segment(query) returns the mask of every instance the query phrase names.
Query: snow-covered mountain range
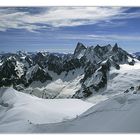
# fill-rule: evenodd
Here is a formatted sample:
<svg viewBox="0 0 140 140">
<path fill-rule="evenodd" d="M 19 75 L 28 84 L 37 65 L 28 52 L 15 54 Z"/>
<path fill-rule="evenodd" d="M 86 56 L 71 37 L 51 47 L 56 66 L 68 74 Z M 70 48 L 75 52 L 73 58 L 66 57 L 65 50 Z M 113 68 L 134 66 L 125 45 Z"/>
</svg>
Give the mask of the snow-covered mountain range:
<svg viewBox="0 0 140 140">
<path fill-rule="evenodd" d="M 140 132 L 140 128 L 139 121 L 140 115 L 139 111 L 140 103 L 140 62 L 138 59 L 138 54 L 132 55 L 128 53 L 123 49 L 119 48 L 117 44 L 113 46 L 109 45 L 103 46 L 96 45 L 98 46 L 85 47 L 82 43 L 78 43 L 73 54 L 64 54 L 43 52 L 31 53 L 25 53 L 21 52 L 0 54 L 0 133 L 76 133 L 113 132 L 128 132 L 133 133 Z"/>
<path fill-rule="evenodd" d="M 105 93 L 110 82 L 113 82 L 113 79 L 116 78 L 123 64 L 133 67 L 138 61 L 137 57 L 134 56 L 128 53 L 124 50 L 118 47 L 116 43 L 113 47 L 109 44 L 105 46 L 98 46 L 100 45 L 87 47 L 82 44 L 83 43 L 78 43 L 73 54 L 64 54 L 44 52 L 30 53 L 24 53 L 20 51 L 16 53 L 8 53 L 0 55 L 0 87 L 12 87 L 17 90 L 30 94 L 34 95 L 41 98 L 85 98 L 94 95 L 98 93 L 102 94 Z M 111 74 L 112 70 L 116 71 L 115 73 Z"/>
</svg>

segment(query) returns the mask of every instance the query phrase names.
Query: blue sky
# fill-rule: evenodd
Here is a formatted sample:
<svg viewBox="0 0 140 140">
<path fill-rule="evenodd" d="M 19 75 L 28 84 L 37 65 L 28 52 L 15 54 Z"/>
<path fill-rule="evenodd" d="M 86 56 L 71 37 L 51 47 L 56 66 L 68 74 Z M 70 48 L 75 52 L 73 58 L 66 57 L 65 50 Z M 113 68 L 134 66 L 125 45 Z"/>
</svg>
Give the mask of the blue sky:
<svg viewBox="0 0 140 140">
<path fill-rule="evenodd" d="M 119 46 L 131 53 L 134 52 L 140 51 L 140 8 L 138 7 L 133 8 L 129 7 L 6 7 L 2 8 L 1 6 L 0 11 L 0 51 L 10 52 L 14 52 L 19 50 L 26 51 L 41 51 L 43 50 L 53 52 L 73 52 L 77 43 L 77 42 L 81 42 L 87 46 L 96 46 L 97 44 L 101 45 L 105 45 L 109 44 L 113 45 L 117 42 Z"/>
</svg>

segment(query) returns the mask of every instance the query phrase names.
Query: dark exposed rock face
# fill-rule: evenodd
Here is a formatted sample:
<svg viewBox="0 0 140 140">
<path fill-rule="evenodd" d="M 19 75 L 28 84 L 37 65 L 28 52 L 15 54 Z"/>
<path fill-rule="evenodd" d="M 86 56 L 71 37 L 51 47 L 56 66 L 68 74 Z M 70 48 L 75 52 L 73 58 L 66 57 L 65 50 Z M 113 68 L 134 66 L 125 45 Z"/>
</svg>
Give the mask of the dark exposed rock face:
<svg viewBox="0 0 140 140">
<path fill-rule="evenodd" d="M 0 68 L 0 86 L 6 85 L 4 86 L 10 86 L 11 84 L 16 82 L 18 78 L 18 71 L 16 69 L 16 62 L 15 58 L 10 58 L 12 59 L 7 59 L 6 62 L 5 60 L 3 64 Z"/>
<path fill-rule="evenodd" d="M 47 63 L 48 69 L 48 70 L 53 71 L 59 75 L 60 75 L 63 70 L 63 62 L 61 57 L 56 56 L 52 54 L 48 57 Z"/>
<path fill-rule="evenodd" d="M 14 60 L 8 60 L 4 62 L 1 68 L 1 70 L 0 77 L 11 78 L 12 74 L 14 77 L 18 77 L 15 70 L 16 61 Z"/>
<path fill-rule="evenodd" d="M 140 56 L 139 56 L 137 58 L 140 62 Z"/>
<path fill-rule="evenodd" d="M 81 85 L 81 89 L 77 91 L 73 97 L 74 98 L 80 98 L 87 97 L 94 93 L 99 91 L 102 89 L 106 88 L 108 79 L 109 72 L 111 67 L 113 67 L 118 70 L 120 69 L 120 64 L 125 64 L 134 65 L 135 63 L 133 56 L 132 56 L 122 49 L 118 47 L 117 43 L 113 47 L 109 44 L 105 46 L 101 46 L 97 45 L 98 46 L 85 47 L 82 43 L 78 43 L 74 52 L 74 54 L 61 54 L 44 52 L 40 52 L 33 54 L 24 54 L 20 52 L 16 54 L 3 54 L 0 58 L 0 87 L 5 86 L 9 86 L 13 85 L 14 89 L 21 90 L 23 87 L 19 86 L 22 84 L 25 88 L 29 86 L 32 82 L 37 81 L 41 81 L 39 82 L 43 83 L 47 81 L 53 81 L 53 77 L 51 76 L 50 72 L 55 72 L 58 76 L 62 74 L 60 73 L 66 72 L 66 77 L 68 73 L 68 72 L 72 71 L 74 75 L 74 71 L 80 68 L 82 69 L 84 73 L 84 77 L 80 81 Z"/>
<path fill-rule="evenodd" d="M 74 52 L 74 56 L 77 57 L 78 57 L 79 54 L 83 53 L 86 49 L 86 48 L 82 43 L 78 42 L 76 48 Z"/>
<path fill-rule="evenodd" d="M 117 43 L 115 43 L 114 47 L 112 49 L 113 52 L 117 52 L 119 48 Z"/>
<path fill-rule="evenodd" d="M 82 82 L 82 86 L 81 90 L 77 91 L 77 93 L 72 97 L 75 98 L 80 98 L 87 97 L 93 94 L 94 91 L 97 92 L 101 89 L 106 88 L 108 77 L 108 75 L 110 68 L 111 65 L 110 65 L 109 61 L 106 61 L 106 63 L 100 64 L 98 67 L 100 68 L 96 69 L 96 67 L 90 67 L 91 69 L 85 72 L 85 76 L 84 77 L 81 81 Z"/>
<path fill-rule="evenodd" d="M 85 67 L 84 72 L 85 73 L 84 77 L 81 81 L 81 83 L 85 82 L 87 79 L 91 77 L 91 75 L 93 75 L 98 67 L 100 66 L 96 65 L 95 65 L 89 62 L 88 62 Z"/>
<path fill-rule="evenodd" d="M 48 80 L 52 80 L 52 78 L 45 70 L 38 66 L 37 70 L 33 73 L 32 74 L 30 80 L 29 78 L 29 83 L 32 83 L 34 81 L 41 81 L 43 83 Z"/>
</svg>

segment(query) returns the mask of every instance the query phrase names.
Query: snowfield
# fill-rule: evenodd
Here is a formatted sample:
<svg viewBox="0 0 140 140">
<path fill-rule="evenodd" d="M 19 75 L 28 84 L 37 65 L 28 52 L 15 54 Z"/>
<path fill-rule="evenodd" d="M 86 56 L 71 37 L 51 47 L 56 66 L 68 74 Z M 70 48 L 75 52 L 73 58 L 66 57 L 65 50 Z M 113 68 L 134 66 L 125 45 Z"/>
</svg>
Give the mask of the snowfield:
<svg viewBox="0 0 140 140">
<path fill-rule="evenodd" d="M 75 118 L 90 108 L 93 105 L 90 103 L 88 103 L 78 99 L 43 99 L 33 96 L 20 92 L 17 91 L 11 88 L 1 88 L 0 91 L 0 132 L 25 132 L 30 133 L 32 129 L 32 125 L 46 124 L 51 123 L 55 123 L 64 121 Z"/>
<path fill-rule="evenodd" d="M 108 78 L 110 78 L 108 82 L 107 89 L 104 93 L 104 94 L 108 93 L 106 94 L 119 94 L 124 92 L 124 91 L 132 86 L 136 86 L 136 85 L 140 84 L 140 62 L 136 62 L 134 66 L 133 66 L 126 64 L 120 65 L 120 70 L 112 69 L 110 73 L 110 77 Z"/>
<path fill-rule="evenodd" d="M 140 133 L 140 111 L 139 113 L 140 107 L 140 94 L 126 94 L 122 95 L 118 95 L 112 98 L 98 104 L 89 109 L 88 111 L 75 119 L 74 119 L 70 121 L 53 124 L 43 125 L 39 125 L 38 127 L 34 127 L 33 131 L 36 133 Z"/>
<path fill-rule="evenodd" d="M 140 84 L 140 62 L 138 61 L 137 61 L 134 66 L 133 66 L 126 64 L 120 65 L 120 70 L 115 70 L 117 69 L 112 68 L 109 75 L 107 87 L 105 90 L 101 91 L 94 95 L 93 95 L 87 99 L 87 101 L 92 102 L 94 104 L 96 104 L 100 102 L 108 99 L 115 95 L 122 94 L 128 89 L 133 86 L 135 87 L 136 86 L 139 84 Z"/>
<path fill-rule="evenodd" d="M 137 88 L 136 87 L 140 86 L 140 64 L 138 61 L 134 66 L 126 65 L 120 65 L 120 70 L 111 69 L 109 76 L 108 84 L 106 89 L 88 98 L 83 101 L 79 99 L 44 99 L 31 95 L 25 93 L 19 92 L 11 88 L 0 88 L 0 133 L 112 133 L 140 133 L 140 89 Z M 80 79 L 82 75 L 73 80 L 72 79 L 73 83 L 69 83 L 58 79 L 55 82 L 48 85 L 47 89 L 51 91 L 54 89 L 54 93 L 55 92 L 61 91 L 62 95 L 69 94 L 71 95 L 70 91 L 75 92 L 74 88 L 80 88 L 78 84 L 77 84 Z M 133 92 L 137 89 L 139 92 Z M 128 92 L 124 91 L 128 90 Z"/>
<path fill-rule="evenodd" d="M 140 112 L 139 114 L 140 106 L 140 91 L 136 94 L 131 93 L 126 93 L 114 96 L 109 99 L 99 103 L 94 106 L 90 103 L 87 103 L 77 99 L 51 99 L 47 100 L 38 98 L 30 95 L 18 92 L 12 89 L 1 89 L 0 113 L 0 133 L 112 133 L 140 133 Z"/>
</svg>

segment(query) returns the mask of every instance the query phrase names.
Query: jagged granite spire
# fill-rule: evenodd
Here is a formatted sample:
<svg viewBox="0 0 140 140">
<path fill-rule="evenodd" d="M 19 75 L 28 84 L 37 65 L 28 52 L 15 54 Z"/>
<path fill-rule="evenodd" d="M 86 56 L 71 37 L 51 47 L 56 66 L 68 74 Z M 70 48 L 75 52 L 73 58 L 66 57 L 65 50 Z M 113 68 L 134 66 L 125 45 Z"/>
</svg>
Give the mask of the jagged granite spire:
<svg viewBox="0 0 140 140">
<path fill-rule="evenodd" d="M 83 56 L 86 49 L 86 48 L 82 43 L 78 42 L 76 48 L 74 52 L 74 57 L 77 58 L 81 58 Z"/>
<path fill-rule="evenodd" d="M 117 51 L 118 49 L 119 48 L 117 43 L 116 42 L 112 50 L 113 51 Z"/>
</svg>

